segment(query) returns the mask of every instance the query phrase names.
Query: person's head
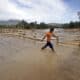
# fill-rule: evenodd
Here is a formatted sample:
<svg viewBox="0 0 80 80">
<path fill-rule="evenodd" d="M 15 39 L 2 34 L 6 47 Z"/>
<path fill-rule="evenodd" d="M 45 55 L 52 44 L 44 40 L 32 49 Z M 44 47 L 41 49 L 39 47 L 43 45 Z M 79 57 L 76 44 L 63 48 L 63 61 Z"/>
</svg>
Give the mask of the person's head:
<svg viewBox="0 0 80 80">
<path fill-rule="evenodd" d="M 54 28 L 50 28 L 50 29 L 51 34 L 54 30 Z"/>
</svg>

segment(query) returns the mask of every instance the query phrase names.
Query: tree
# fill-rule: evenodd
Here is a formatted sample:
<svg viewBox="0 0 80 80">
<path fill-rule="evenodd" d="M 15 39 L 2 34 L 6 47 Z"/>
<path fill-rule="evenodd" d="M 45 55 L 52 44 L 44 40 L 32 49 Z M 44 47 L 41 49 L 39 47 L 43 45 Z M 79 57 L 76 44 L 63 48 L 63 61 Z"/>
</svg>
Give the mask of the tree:
<svg viewBox="0 0 80 80">
<path fill-rule="evenodd" d="M 17 28 L 21 28 L 25 29 L 26 27 L 27 25 L 28 27 L 28 23 L 25 21 L 23 20 L 16 25 Z"/>
<path fill-rule="evenodd" d="M 74 23 L 72 22 L 69 23 L 69 28 L 74 28 Z"/>
</svg>

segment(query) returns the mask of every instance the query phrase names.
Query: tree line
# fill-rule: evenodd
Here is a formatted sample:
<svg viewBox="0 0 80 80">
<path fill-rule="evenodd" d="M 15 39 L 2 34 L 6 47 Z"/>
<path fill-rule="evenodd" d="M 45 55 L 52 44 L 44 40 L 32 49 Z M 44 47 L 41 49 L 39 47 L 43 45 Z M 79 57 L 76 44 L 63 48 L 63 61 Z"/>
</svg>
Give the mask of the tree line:
<svg viewBox="0 0 80 80">
<path fill-rule="evenodd" d="M 44 29 L 53 27 L 56 28 L 72 28 L 70 29 L 75 28 L 80 28 L 80 21 L 76 22 L 72 22 L 63 24 L 60 25 L 62 26 L 57 26 L 59 25 L 55 26 L 53 25 L 47 24 L 43 22 L 39 24 L 37 22 L 33 22 L 29 23 L 23 20 L 18 23 L 19 24 L 13 25 L 0 25 L 0 28 L 17 28 L 21 29 L 19 28 L 24 29 Z"/>
<path fill-rule="evenodd" d="M 70 23 L 66 23 L 62 25 L 62 28 L 70 28 L 71 29 L 76 28 L 80 28 L 80 21 L 73 22 L 71 21 Z"/>
</svg>

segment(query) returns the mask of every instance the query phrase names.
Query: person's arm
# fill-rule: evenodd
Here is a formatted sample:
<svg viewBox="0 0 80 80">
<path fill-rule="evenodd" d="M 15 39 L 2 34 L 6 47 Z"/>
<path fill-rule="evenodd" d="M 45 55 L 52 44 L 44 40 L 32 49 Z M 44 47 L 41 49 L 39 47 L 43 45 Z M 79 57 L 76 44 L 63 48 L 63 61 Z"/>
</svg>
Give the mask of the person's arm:
<svg viewBox="0 0 80 80">
<path fill-rule="evenodd" d="M 41 41 L 42 41 L 46 38 L 46 34 L 42 39 Z"/>
<path fill-rule="evenodd" d="M 59 43 L 59 38 L 60 37 L 56 36 L 57 42 L 57 46 Z"/>
<path fill-rule="evenodd" d="M 57 41 L 57 46 L 59 42 L 59 37 L 54 34 L 53 33 L 53 37 L 55 37 Z"/>
</svg>

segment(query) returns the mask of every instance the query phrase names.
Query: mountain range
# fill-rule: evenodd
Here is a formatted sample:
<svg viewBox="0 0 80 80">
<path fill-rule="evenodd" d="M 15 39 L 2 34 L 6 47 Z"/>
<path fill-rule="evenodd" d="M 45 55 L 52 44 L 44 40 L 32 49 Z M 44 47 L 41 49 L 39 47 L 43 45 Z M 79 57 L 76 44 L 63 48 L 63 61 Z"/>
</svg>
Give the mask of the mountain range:
<svg viewBox="0 0 80 80">
<path fill-rule="evenodd" d="M 0 20 L 0 25 L 15 25 L 21 22 L 21 20 Z M 48 23 L 48 25 L 60 27 L 63 25 L 59 23 Z"/>
<path fill-rule="evenodd" d="M 0 20 L 0 25 L 15 25 L 19 23 L 21 21 L 19 20 Z"/>
</svg>

